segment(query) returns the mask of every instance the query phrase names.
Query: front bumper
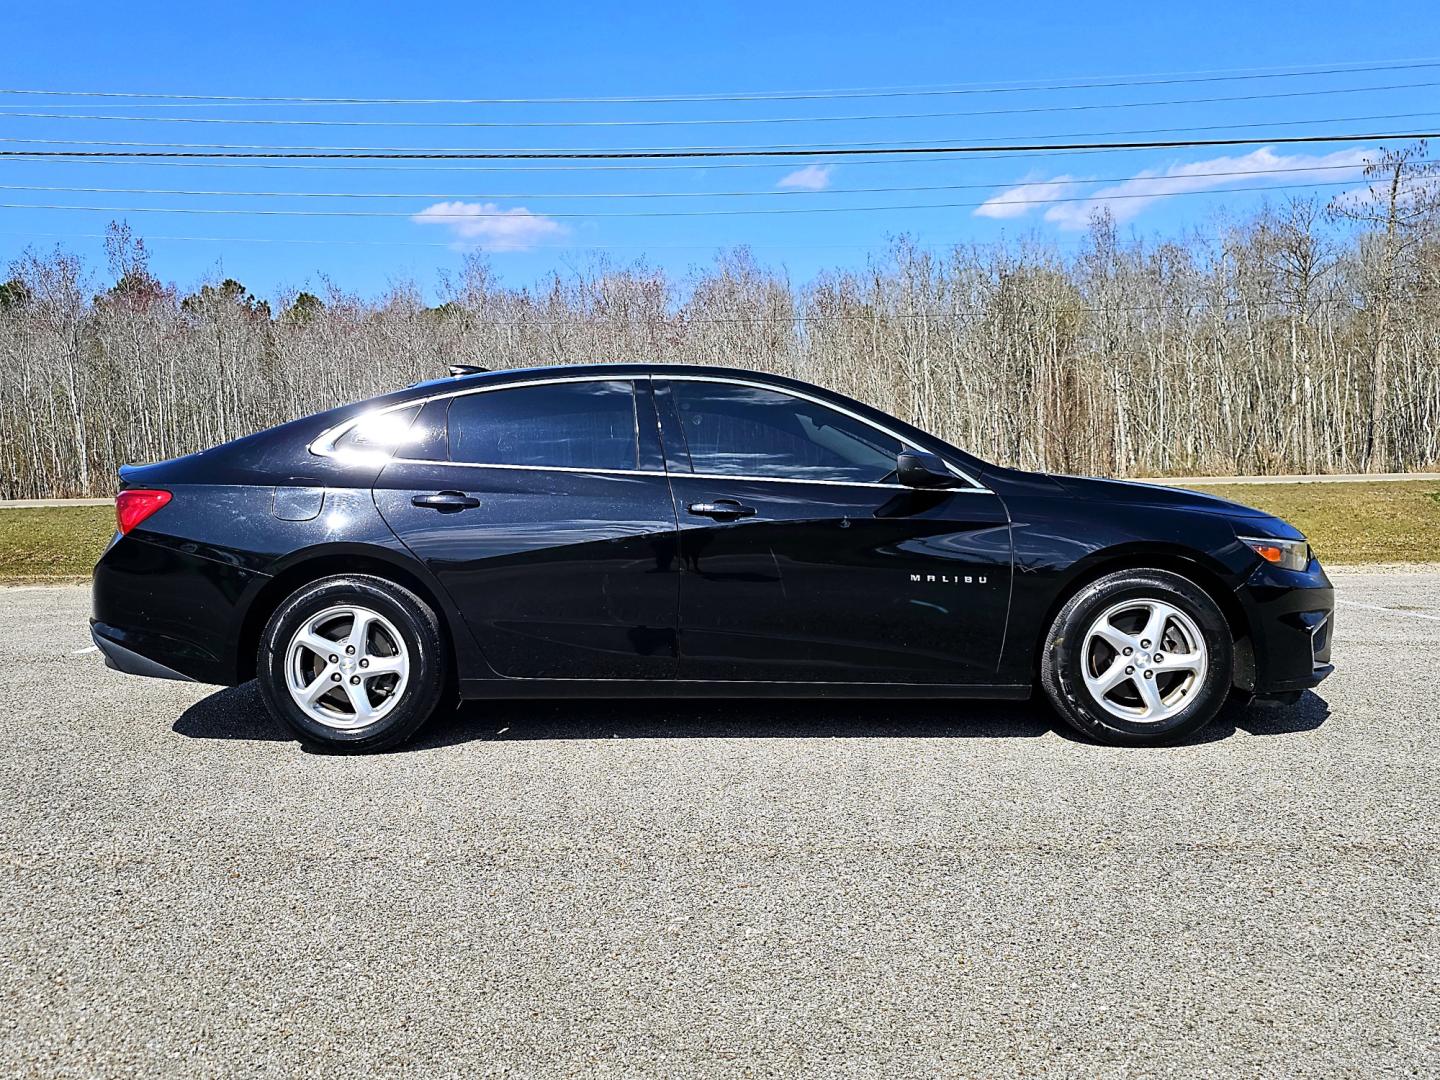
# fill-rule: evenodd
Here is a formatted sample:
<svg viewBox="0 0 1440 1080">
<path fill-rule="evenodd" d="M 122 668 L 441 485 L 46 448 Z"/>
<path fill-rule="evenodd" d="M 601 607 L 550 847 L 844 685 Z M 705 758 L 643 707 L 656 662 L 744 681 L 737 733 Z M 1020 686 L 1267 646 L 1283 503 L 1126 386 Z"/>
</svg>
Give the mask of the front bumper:
<svg viewBox="0 0 1440 1080">
<path fill-rule="evenodd" d="M 1292 694 L 1316 686 L 1333 672 L 1331 645 L 1334 622 L 1334 589 L 1318 560 L 1312 559 L 1306 571 L 1290 571 L 1263 564 L 1236 593 L 1248 616 L 1255 663 L 1254 693 L 1260 697 Z"/>
</svg>

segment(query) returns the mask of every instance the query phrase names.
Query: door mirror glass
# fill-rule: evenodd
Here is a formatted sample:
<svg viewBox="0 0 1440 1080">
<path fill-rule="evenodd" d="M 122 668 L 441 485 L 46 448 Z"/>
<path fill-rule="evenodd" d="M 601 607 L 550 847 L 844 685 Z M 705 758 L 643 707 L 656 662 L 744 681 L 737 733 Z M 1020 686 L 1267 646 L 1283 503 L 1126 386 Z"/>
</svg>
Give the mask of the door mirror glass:
<svg viewBox="0 0 1440 1080">
<path fill-rule="evenodd" d="M 950 471 L 936 454 L 918 450 L 904 450 L 896 456 L 896 471 L 899 482 L 907 486 L 921 488 L 944 488 L 957 486 L 962 481 Z"/>
</svg>

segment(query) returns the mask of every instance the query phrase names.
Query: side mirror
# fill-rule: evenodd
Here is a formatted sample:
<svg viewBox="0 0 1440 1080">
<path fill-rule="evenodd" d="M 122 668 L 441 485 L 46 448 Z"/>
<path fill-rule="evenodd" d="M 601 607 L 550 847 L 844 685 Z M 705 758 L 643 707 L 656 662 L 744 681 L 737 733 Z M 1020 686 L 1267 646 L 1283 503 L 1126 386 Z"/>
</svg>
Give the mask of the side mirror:
<svg viewBox="0 0 1440 1080">
<path fill-rule="evenodd" d="M 937 455 L 920 450 L 904 450 L 897 455 L 896 471 L 900 483 L 911 487 L 936 489 L 956 486 L 961 481 L 945 465 Z"/>
</svg>

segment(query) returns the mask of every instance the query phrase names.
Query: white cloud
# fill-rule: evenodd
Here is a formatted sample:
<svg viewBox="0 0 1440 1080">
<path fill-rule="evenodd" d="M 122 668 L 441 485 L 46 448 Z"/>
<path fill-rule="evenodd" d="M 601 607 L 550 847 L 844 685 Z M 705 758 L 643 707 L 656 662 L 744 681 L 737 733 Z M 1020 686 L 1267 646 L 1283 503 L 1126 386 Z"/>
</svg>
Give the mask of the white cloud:
<svg viewBox="0 0 1440 1080">
<path fill-rule="evenodd" d="M 785 188 L 818 191 L 824 190 L 829 187 L 833 166 L 809 165 L 794 171 L 781 178 L 776 185 L 779 188 Z"/>
<path fill-rule="evenodd" d="M 494 252 L 528 251 L 544 239 L 564 236 L 568 231 L 564 225 L 544 215 L 533 213 L 522 207 L 504 208 L 492 203 L 470 203 L 455 201 L 437 203 L 413 216 L 412 221 L 421 224 L 447 226 L 458 240 L 475 242 L 481 249 Z"/>
<path fill-rule="evenodd" d="M 1240 156 L 1224 156 L 1158 170 L 1147 170 L 1134 179 L 1084 192 L 1082 183 L 1059 184 L 1074 178 L 1063 175 L 1047 181 L 1028 181 L 993 197 L 974 211 L 980 217 L 1018 217 L 1033 209 L 1042 209 L 1037 200 L 1075 197 L 1078 201 L 1050 204 L 1043 212 L 1044 219 L 1067 231 L 1087 228 L 1093 213 L 1106 208 L 1118 223 L 1131 220 L 1158 201 L 1185 192 L 1220 190 L 1233 186 L 1287 185 L 1341 181 L 1357 176 L 1377 151 L 1361 148 L 1320 155 L 1278 155 L 1268 147 Z"/>
<path fill-rule="evenodd" d="M 1025 183 L 1007 190 L 987 200 L 973 212 L 977 216 L 1000 219 L 1023 216 L 1043 200 L 1063 197 L 1074 189 L 1072 185 L 1076 178 L 1068 175 L 1060 175 L 1049 180 Z"/>
</svg>

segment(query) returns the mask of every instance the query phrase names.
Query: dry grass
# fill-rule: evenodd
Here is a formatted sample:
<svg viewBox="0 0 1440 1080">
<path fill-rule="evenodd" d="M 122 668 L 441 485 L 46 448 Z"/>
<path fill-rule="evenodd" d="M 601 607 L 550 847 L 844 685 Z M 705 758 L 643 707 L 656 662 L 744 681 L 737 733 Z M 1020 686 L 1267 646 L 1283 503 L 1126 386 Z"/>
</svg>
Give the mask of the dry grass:
<svg viewBox="0 0 1440 1080">
<path fill-rule="evenodd" d="M 1206 486 L 1201 490 L 1273 513 L 1299 527 L 1307 536 L 1321 558 L 1328 565 L 1406 562 L 1431 562 L 1440 560 L 1440 481 L 1403 481 L 1399 482 L 1318 483 Z"/>
<path fill-rule="evenodd" d="M 1280 515 L 1304 531 L 1325 562 L 1333 565 L 1440 561 L 1440 481 L 1207 486 L 1202 490 Z M 0 584 L 86 579 L 113 532 L 114 516 L 111 506 L 0 510 Z"/>
<path fill-rule="evenodd" d="M 0 510 L 0 584 L 75 580 L 87 578 L 114 531 L 115 515 L 112 505 Z"/>
</svg>

